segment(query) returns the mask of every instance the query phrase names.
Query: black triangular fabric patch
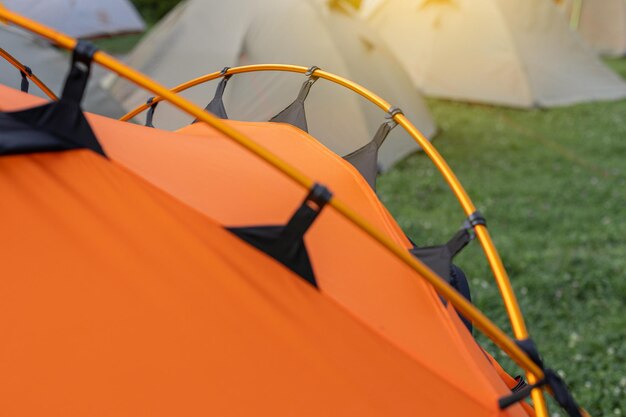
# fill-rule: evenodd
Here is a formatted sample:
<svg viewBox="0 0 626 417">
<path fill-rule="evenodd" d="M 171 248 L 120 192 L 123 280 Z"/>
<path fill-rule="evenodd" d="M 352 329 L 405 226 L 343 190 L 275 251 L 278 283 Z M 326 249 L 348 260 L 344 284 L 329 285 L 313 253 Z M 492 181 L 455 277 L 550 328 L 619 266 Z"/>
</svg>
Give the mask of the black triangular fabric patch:
<svg viewBox="0 0 626 417">
<path fill-rule="evenodd" d="M 376 180 L 378 173 L 378 151 L 384 142 L 390 132 L 395 126 L 395 122 L 385 122 L 381 124 L 373 138 L 370 142 L 358 149 L 343 157 L 347 161 L 357 169 L 366 180 L 373 190 L 376 191 Z"/>
<path fill-rule="evenodd" d="M 452 263 L 454 256 L 460 252 L 471 240 L 469 232 L 465 229 L 462 229 L 455 234 L 449 242 L 444 245 L 427 247 L 414 247 L 410 250 L 411 254 L 417 258 L 425 264 L 438 275 L 445 280 L 471 303 L 471 294 L 469 284 L 465 275 L 462 269 Z M 461 319 L 471 333 L 473 329 L 471 321 L 460 315 Z"/>
<path fill-rule="evenodd" d="M 419 247 L 415 246 L 410 251 L 414 256 L 422 261 L 431 269 L 440 276 L 450 282 L 451 280 L 451 272 L 452 259 L 470 242 L 471 238 L 469 232 L 465 229 L 461 229 L 451 238 L 449 242 L 444 245 L 427 247 Z"/>
<path fill-rule="evenodd" d="M 365 179 L 373 190 L 376 191 L 376 180 L 378 172 L 378 147 L 374 141 L 370 141 L 369 143 L 342 158 L 347 161 L 359 171 L 359 172 Z"/>
<path fill-rule="evenodd" d="M 90 74 L 90 64 L 96 48 L 88 42 L 79 41 L 74 49 L 70 69 L 66 79 L 60 100 L 29 109 L 13 112 L 0 112 L 0 155 L 61 151 L 76 149 L 89 149 L 101 155 L 107 157 L 87 121 L 80 107 L 80 102 L 84 94 Z"/>
<path fill-rule="evenodd" d="M 0 113 L 0 155 L 19 154 L 41 152 L 61 151 L 86 148 L 102 155 L 106 156 L 101 146 L 97 140 L 78 104 L 63 100 L 29 109 L 15 112 Z"/>
<path fill-rule="evenodd" d="M 306 247 L 302 238 L 292 242 L 290 246 L 286 249 L 280 244 L 285 230 L 285 226 L 260 226 L 256 227 L 227 228 L 228 230 L 251 245 L 271 256 L 303 278 L 312 285 L 317 287 L 317 283 L 313 271 Z"/>
<path fill-rule="evenodd" d="M 315 183 L 300 206 L 284 226 L 261 226 L 228 228 L 228 230 L 253 246 L 271 256 L 299 275 L 313 286 L 318 287 L 304 240 L 305 235 L 324 207 L 332 197 L 332 193 L 322 185 Z"/>
<path fill-rule="evenodd" d="M 303 83 L 296 99 L 288 106 L 276 115 L 270 119 L 270 122 L 288 123 L 308 133 L 308 126 L 304 104 L 311 88 L 317 79 L 317 77 L 311 77 Z"/>
</svg>

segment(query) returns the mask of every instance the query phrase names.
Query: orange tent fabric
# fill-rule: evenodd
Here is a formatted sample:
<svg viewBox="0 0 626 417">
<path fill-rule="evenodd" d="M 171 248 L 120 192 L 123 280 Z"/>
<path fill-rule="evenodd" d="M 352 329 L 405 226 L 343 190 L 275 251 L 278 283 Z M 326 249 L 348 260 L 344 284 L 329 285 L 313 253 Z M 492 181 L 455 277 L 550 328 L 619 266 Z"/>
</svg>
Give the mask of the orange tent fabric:
<svg viewBox="0 0 626 417">
<path fill-rule="evenodd" d="M 468 335 L 456 316 L 445 308 L 434 291 L 412 271 L 374 242 L 328 208 L 322 213 L 305 237 L 321 291 L 379 334 L 407 353 L 418 363 L 484 408 L 496 413 L 496 400 L 509 392 L 483 353 Z M 284 223 L 300 202 L 304 192 L 273 169 L 211 129 L 191 126 L 189 134 L 167 132 L 118 122 L 92 115 L 89 120 L 110 157 L 192 207 L 225 225 L 255 225 Z M 363 215 L 402 244 L 407 244 L 398 228 L 377 200 L 363 179 L 345 162 L 331 154 L 309 136 L 289 126 L 276 124 L 231 122 L 257 140 L 323 183 Z M 18 92 L 0 89 L 3 109 L 26 104 L 29 98 Z M 520 406 L 514 406 L 501 414 L 526 415 Z"/>
<path fill-rule="evenodd" d="M 237 239 L 207 218 L 187 208 L 112 163 L 86 150 L 0 157 L 0 175 L 3 278 L 0 282 L 0 332 L 3 340 L 0 358 L 0 408 L 10 416 L 134 416 L 265 415 L 330 416 L 451 415 L 494 416 L 496 406 L 485 407 L 353 320 L 336 305 L 280 265 Z"/>
</svg>

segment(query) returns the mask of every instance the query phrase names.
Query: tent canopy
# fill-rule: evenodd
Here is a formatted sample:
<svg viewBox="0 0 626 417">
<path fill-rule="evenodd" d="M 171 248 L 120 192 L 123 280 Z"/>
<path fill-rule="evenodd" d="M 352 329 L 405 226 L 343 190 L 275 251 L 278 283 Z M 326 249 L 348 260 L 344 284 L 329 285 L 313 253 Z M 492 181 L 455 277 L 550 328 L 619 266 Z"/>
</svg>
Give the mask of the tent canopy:
<svg viewBox="0 0 626 417">
<path fill-rule="evenodd" d="M 10 10 L 42 23 L 52 28 L 77 38 L 89 38 L 139 32 L 145 30 L 145 23 L 133 5 L 129 0 L 3 0 L 3 4 Z"/>
<path fill-rule="evenodd" d="M 134 414 L 148 410 L 151 415 L 196 414 L 263 415 L 267 414 L 330 415 L 414 415 L 423 411 L 438 417 L 470 412 L 474 416 L 525 416 L 520 405 L 499 411 L 496 400 L 509 392 L 453 311 L 408 268 L 331 211 L 324 211 L 311 230 L 311 253 L 320 282 L 319 291 L 215 223 L 210 212 L 223 219 L 227 212 L 209 206 L 188 206 L 191 202 L 180 197 L 189 171 L 215 166 L 216 171 L 197 176 L 190 187 L 244 209 L 232 216 L 252 223 L 256 209 L 264 212 L 264 198 L 249 199 L 255 176 L 263 176 L 266 190 L 282 190 L 279 184 L 268 185 L 268 168 L 213 130 L 172 133 L 89 115 L 89 121 L 109 160 L 86 150 L 0 156 L 0 187 L 8 198 L 3 200 L 5 273 L 23 278 L 4 282 L 2 333 L 12 335 L 0 365 L 4 376 L 2 407 L 17 416 L 39 414 L 51 409 L 66 415 L 82 415 L 95 408 L 110 414 Z M 262 143 L 280 139 L 314 149 L 313 140 L 291 126 L 253 123 L 248 128 Z M 0 86 L 0 111 L 15 110 L 40 100 Z M 312 233 L 326 234 L 323 245 L 340 257 L 322 268 Z M 309 152 L 313 161 L 354 171 L 347 163 L 328 152 Z M 25 130 L 12 131 L 4 124 L 14 116 L 5 113 L 0 115 L 4 133 L 0 144 Z M 232 191 L 224 195 L 211 192 L 216 183 L 231 183 Z M 156 161 L 169 172 L 157 183 Z M 366 184 L 355 194 L 374 196 Z M 351 274 L 332 267 L 341 263 L 350 266 Z M 170 196 L 158 190 L 136 174 L 165 189 Z M 357 264 L 346 256 L 361 256 Z"/>
<path fill-rule="evenodd" d="M 577 35 L 571 32 L 556 5 L 546 0 L 448 0 L 442 1 L 420 0 L 375 0 L 364 4 L 367 19 L 385 40 L 411 75 L 414 83 L 427 94 L 438 97 L 519 107 L 566 105 L 584 101 L 626 98 L 626 83 L 608 69 L 597 57 L 593 51 L 585 47 Z"/>
<path fill-rule="evenodd" d="M 138 44 L 129 58 L 129 64 L 166 85 L 173 86 L 223 67 L 259 63 L 282 63 L 309 66 L 313 65 L 349 78 L 369 88 L 402 110 L 429 137 L 435 132 L 435 126 L 426 108 L 407 75 L 386 48 L 363 22 L 311 0 L 234 0 L 226 2 L 214 0 L 190 0 L 180 4 L 168 15 Z M 384 118 L 384 114 L 369 102 L 338 86 L 319 81 L 312 88 L 306 102 L 307 117 L 310 133 L 335 152 L 343 156 L 367 144 Z M 233 76 L 229 83 L 225 95 L 225 105 L 229 117 L 238 120 L 267 121 L 295 99 L 303 78 L 294 74 L 278 73 L 258 73 Z M 393 132 L 382 147 L 379 161 L 386 168 L 418 147 L 408 136 L 399 130 Z M 117 79 L 111 87 L 111 92 L 129 110 L 146 101 L 147 96 L 124 80 Z M 159 106 L 154 119 L 155 126 L 167 129 L 175 129 L 191 122 L 190 118 L 164 104 Z M 210 101 L 216 83 L 186 91 L 183 95 L 203 107 Z"/>
</svg>

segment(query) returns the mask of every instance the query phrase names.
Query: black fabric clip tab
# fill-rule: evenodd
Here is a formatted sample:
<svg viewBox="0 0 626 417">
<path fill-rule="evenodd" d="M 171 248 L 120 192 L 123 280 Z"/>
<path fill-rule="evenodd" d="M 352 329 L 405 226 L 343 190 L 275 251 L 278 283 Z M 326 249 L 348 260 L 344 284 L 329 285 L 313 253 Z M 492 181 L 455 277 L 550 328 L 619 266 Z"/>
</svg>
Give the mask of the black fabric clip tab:
<svg viewBox="0 0 626 417">
<path fill-rule="evenodd" d="M 275 250 L 289 254 L 297 245 L 297 243 L 303 239 L 304 235 L 313 223 L 324 207 L 332 197 L 332 193 L 325 187 L 316 182 L 299 208 L 286 225 L 281 234 L 281 237 L 275 246 Z"/>
<path fill-rule="evenodd" d="M 392 119 L 382 123 L 379 127 L 372 141 L 376 144 L 377 148 L 380 148 L 384 142 L 391 131 L 397 126 L 397 122 Z"/>
<path fill-rule="evenodd" d="M 225 75 L 230 67 L 225 67 L 221 72 L 222 75 L 224 75 L 217 86 L 213 99 L 207 105 L 204 110 L 222 119 L 228 119 L 228 116 L 225 107 L 223 103 L 223 95 L 228 82 L 232 75 Z M 200 120 L 196 119 L 191 123 L 196 123 Z"/>
<path fill-rule="evenodd" d="M 544 363 L 533 340 L 529 338 L 521 340 L 516 340 L 516 344 L 541 368 L 544 373 L 544 378 L 536 383 L 531 385 L 527 385 L 515 391 L 510 395 L 499 399 L 499 405 L 500 409 L 504 409 L 528 397 L 533 389 L 542 387 L 546 385 L 550 387 L 557 403 L 567 412 L 570 417 L 582 417 L 582 413 L 574 398 L 563 379 L 553 369 L 545 368 Z"/>
<path fill-rule="evenodd" d="M 260 226 L 228 228 L 228 230 L 246 242 L 276 259 L 304 279 L 313 286 L 318 287 L 313 271 L 304 240 L 304 236 L 324 207 L 332 197 L 332 193 L 325 187 L 316 182 L 298 209 L 284 226 Z"/>
<path fill-rule="evenodd" d="M 63 89 L 61 100 L 72 101 L 76 103 L 80 103 L 84 94 L 90 74 L 93 55 L 99 50 L 91 43 L 80 39 L 73 50 L 71 68 Z"/>
<path fill-rule="evenodd" d="M 32 76 L 32 71 L 28 66 L 24 66 L 24 70 L 20 70 L 21 80 L 21 91 L 27 93 L 29 90 L 29 76 Z"/>
<path fill-rule="evenodd" d="M 376 179 L 379 171 L 378 160 L 378 151 L 391 131 L 398 124 L 393 120 L 387 120 L 380 125 L 372 140 L 358 149 L 342 157 L 355 167 L 365 179 L 373 190 L 376 191 Z"/>
<path fill-rule="evenodd" d="M 290 124 L 308 133 L 308 125 L 305 110 L 304 103 L 313 84 L 317 81 L 318 77 L 309 74 L 309 78 L 303 82 L 297 97 L 289 106 L 270 119 L 270 122 L 278 122 Z M 310 67 L 314 69 L 318 67 Z"/>
<path fill-rule="evenodd" d="M 445 280 L 471 303 L 471 293 L 468 281 L 463 271 L 452 262 L 455 256 L 470 242 L 471 238 L 469 231 L 462 228 L 444 245 L 425 247 L 418 247 L 412 242 L 414 246 L 410 251 L 410 253 L 424 263 L 438 275 Z M 473 327 L 471 321 L 461 315 L 460 317 L 470 332 L 473 332 Z M 445 305 L 446 302 L 442 297 L 442 301 Z"/>
<path fill-rule="evenodd" d="M 147 110 L 145 125 L 147 127 L 154 128 L 153 121 L 154 114 L 155 110 L 159 103 L 159 102 L 154 103 L 154 101 L 155 97 L 151 97 L 146 101 L 146 105 L 150 106 L 149 107 L 148 112 Z"/>
</svg>

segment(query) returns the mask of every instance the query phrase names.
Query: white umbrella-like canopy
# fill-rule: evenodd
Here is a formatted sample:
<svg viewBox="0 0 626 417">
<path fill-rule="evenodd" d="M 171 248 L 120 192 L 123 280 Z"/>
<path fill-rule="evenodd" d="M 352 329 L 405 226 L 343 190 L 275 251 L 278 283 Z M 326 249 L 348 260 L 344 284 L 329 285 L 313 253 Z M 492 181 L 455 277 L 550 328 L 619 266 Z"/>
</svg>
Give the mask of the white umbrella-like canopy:
<svg viewBox="0 0 626 417">
<path fill-rule="evenodd" d="M 129 0 L 2 0 L 3 5 L 10 10 L 21 14 L 71 36 L 79 38 L 89 38 L 140 32 L 145 29 L 145 24 L 140 15 Z"/>
<path fill-rule="evenodd" d="M 189 0 L 176 7 L 135 47 L 128 60 L 130 65 L 168 86 L 174 86 L 191 79 L 227 66 L 263 63 L 277 63 L 310 66 L 314 65 L 362 84 L 402 110 L 428 137 L 435 133 L 435 125 L 418 91 L 414 88 L 408 75 L 386 47 L 364 22 L 316 0 Z M 343 156 L 367 144 L 384 120 L 384 113 L 364 99 L 340 86 L 321 80 L 313 86 L 306 101 L 306 111 L 310 133 L 332 150 Z M 234 75 L 229 82 L 224 98 L 226 110 L 230 118 L 241 120 L 267 121 L 295 99 L 304 77 L 298 74 L 272 72 Z M 396 128 L 380 148 L 379 161 L 384 169 L 416 148 L 417 144 L 400 128 Z M 145 102 L 149 95 L 122 79 L 116 79 L 110 86 L 112 94 L 129 110 Z M 191 119 L 163 102 L 155 112 L 154 125 L 160 128 L 175 129 L 190 123 Z M 210 101 L 217 82 L 186 90 L 183 95 L 203 107 Z"/>
</svg>

